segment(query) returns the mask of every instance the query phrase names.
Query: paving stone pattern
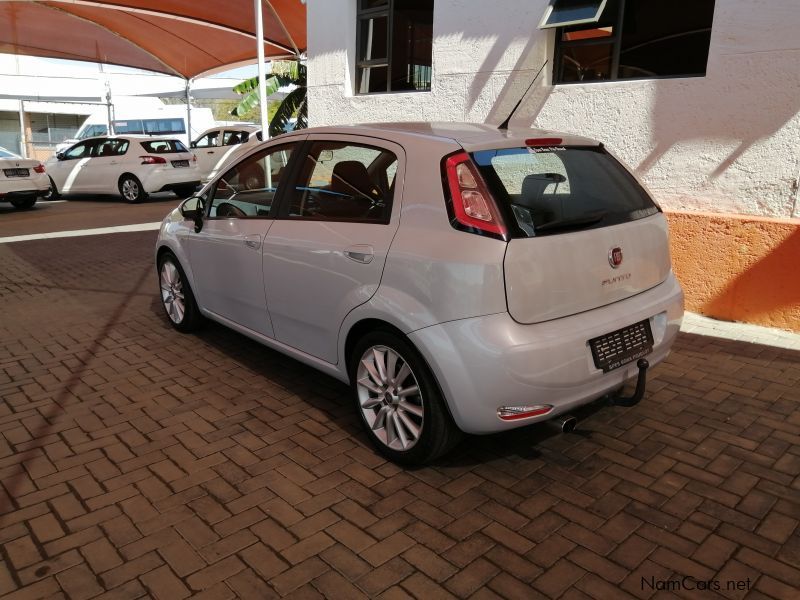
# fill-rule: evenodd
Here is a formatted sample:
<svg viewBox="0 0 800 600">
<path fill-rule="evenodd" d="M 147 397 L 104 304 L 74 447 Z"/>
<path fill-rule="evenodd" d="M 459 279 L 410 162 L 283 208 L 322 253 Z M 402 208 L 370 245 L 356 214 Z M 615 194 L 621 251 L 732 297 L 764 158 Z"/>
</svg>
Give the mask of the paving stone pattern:
<svg viewBox="0 0 800 600">
<path fill-rule="evenodd" d="M 272 597 L 497 598 L 753 597 L 798 598 L 800 579 L 800 351 L 691 333 L 682 333 L 669 360 L 652 371 L 647 397 L 634 409 L 595 405 L 584 411 L 575 434 L 557 435 L 544 425 L 500 435 L 469 439 L 434 466 L 407 471 L 381 459 L 368 447 L 346 386 L 212 323 L 198 335 L 182 335 L 169 328 L 158 303 L 152 255 L 155 232 L 0 244 L 0 595 L 4 598 L 268 598 Z M 702 593 L 673 586 L 710 581 L 723 587 Z M 750 589 L 726 589 L 727 581 L 742 582 Z"/>
</svg>

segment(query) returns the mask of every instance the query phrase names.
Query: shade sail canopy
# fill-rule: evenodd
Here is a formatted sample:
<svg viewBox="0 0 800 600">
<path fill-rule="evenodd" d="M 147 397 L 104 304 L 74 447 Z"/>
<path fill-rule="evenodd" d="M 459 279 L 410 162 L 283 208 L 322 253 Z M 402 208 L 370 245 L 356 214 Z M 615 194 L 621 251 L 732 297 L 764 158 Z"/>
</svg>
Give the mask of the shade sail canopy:
<svg viewBox="0 0 800 600">
<path fill-rule="evenodd" d="M 253 62 L 257 53 L 253 0 L 99 0 L 0 0 L 0 52 L 5 53 L 86 61 L 127 66 L 189 78 Z M 264 0 L 264 51 L 267 58 L 283 58 L 297 56 L 306 50 L 306 6 L 301 0 Z"/>
</svg>

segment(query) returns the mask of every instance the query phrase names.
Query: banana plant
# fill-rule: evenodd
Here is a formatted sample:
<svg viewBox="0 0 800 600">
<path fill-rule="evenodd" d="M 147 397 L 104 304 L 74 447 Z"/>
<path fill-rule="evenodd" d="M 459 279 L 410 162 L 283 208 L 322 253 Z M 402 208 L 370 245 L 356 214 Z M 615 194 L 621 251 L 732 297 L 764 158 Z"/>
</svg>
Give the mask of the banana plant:
<svg viewBox="0 0 800 600">
<path fill-rule="evenodd" d="M 282 87 L 295 86 L 293 90 L 284 98 L 274 115 L 269 124 L 269 133 L 271 137 L 284 133 L 292 117 L 296 117 L 296 122 L 293 129 L 299 129 L 307 127 L 308 116 L 307 107 L 306 66 L 298 61 L 275 61 L 271 63 L 272 69 L 266 80 L 266 95 L 272 95 Z M 253 77 L 240 83 L 233 88 L 234 92 L 243 96 L 240 102 L 230 113 L 238 118 L 259 105 L 259 77 Z"/>
</svg>

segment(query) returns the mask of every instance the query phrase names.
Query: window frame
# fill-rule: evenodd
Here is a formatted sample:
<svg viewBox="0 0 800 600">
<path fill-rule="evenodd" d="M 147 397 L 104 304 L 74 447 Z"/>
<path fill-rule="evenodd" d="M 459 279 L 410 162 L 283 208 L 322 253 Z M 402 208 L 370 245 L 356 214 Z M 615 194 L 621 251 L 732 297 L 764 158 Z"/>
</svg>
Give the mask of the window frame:
<svg viewBox="0 0 800 600">
<path fill-rule="evenodd" d="M 259 148 L 241 159 L 218 176 L 209 186 L 207 193 L 207 201 L 204 207 L 204 218 L 212 221 L 234 219 L 254 220 L 273 219 L 278 218 L 280 208 L 288 187 L 293 187 L 295 178 L 298 161 L 297 157 L 304 148 L 305 144 L 304 139 L 284 140 L 267 148 Z M 210 216 L 212 207 L 219 182 L 233 169 L 238 167 L 247 161 L 258 155 L 265 156 L 290 147 L 292 151 L 285 169 L 285 175 L 287 183 L 277 190 L 270 206 L 269 214 L 263 215 L 248 215 L 244 217 L 224 217 Z"/>
<path fill-rule="evenodd" d="M 365 137 L 361 139 L 343 135 L 307 138 L 299 149 L 295 163 L 289 171 L 291 185 L 286 187 L 280 199 L 280 204 L 276 219 L 288 221 L 326 223 L 344 223 L 383 226 L 390 225 L 395 216 L 396 207 L 399 205 L 397 189 L 397 175 L 400 171 L 401 162 L 405 157 L 402 147 L 394 148 L 384 143 L 383 139 Z M 291 196 L 295 191 L 305 158 L 312 147 L 318 143 L 337 143 L 360 146 L 381 151 L 376 160 L 384 153 L 392 153 L 398 165 L 392 189 L 392 197 L 387 208 L 385 217 L 380 220 L 366 220 L 359 218 L 321 218 L 302 216 L 294 216 L 289 214 L 291 203 Z"/>
<path fill-rule="evenodd" d="M 551 16 L 554 9 L 559 0 L 550 0 L 539 26 L 539 29 L 546 29 L 567 27 L 577 25 L 596 23 L 599 21 L 606 7 L 608 0 L 595 0 L 599 3 L 599 7 L 595 17 L 580 19 L 572 21 L 549 24 L 547 22 Z"/>
<path fill-rule="evenodd" d="M 431 76 L 431 89 L 397 90 L 390 90 L 392 79 L 392 63 L 393 35 L 395 0 L 387 0 L 385 5 L 372 8 L 362 8 L 364 0 L 357 0 L 356 9 L 356 41 L 355 64 L 356 71 L 355 82 L 355 95 L 364 96 L 386 94 L 413 93 L 428 93 L 432 91 L 433 76 Z M 385 59 L 379 59 L 361 60 L 362 31 L 361 22 L 369 19 L 387 17 L 387 46 Z M 364 92 L 360 91 L 364 68 L 378 68 L 386 67 L 387 71 L 387 89 L 380 91 L 370 91 Z"/>
<path fill-rule="evenodd" d="M 555 38 L 552 73 L 551 74 L 553 85 L 573 85 L 627 81 L 633 81 L 705 77 L 707 73 L 708 61 L 706 65 L 706 72 L 702 74 L 663 75 L 619 78 L 619 72 L 621 57 L 626 5 L 626 0 L 619 0 L 617 14 L 613 19 L 612 29 L 613 35 L 608 37 L 592 38 L 568 41 L 562 41 L 565 28 L 574 26 L 575 24 L 546 28 L 555 30 Z M 592 45 L 611 45 L 611 61 L 609 78 L 584 81 L 560 81 L 563 67 L 564 50 L 566 49 Z M 605 4 L 598 20 L 585 24 L 599 23 L 606 8 Z"/>
</svg>

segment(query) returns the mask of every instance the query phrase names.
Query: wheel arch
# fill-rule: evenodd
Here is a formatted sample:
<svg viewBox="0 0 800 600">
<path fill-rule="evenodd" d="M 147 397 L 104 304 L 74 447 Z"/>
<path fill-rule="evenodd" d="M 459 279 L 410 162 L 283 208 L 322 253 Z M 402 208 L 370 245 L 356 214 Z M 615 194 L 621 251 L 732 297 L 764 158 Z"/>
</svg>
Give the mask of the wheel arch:
<svg viewBox="0 0 800 600">
<path fill-rule="evenodd" d="M 345 374 L 350 381 L 351 356 L 356 344 L 368 332 L 379 330 L 387 331 L 400 337 L 413 347 L 429 371 L 441 397 L 444 401 L 444 408 L 455 427 L 459 427 L 458 422 L 455 418 L 451 406 L 451 400 L 445 392 L 444 388 L 439 380 L 426 355 L 408 335 L 402 329 L 388 321 L 375 316 L 362 318 L 349 327 L 343 347 L 343 362 Z"/>
</svg>

